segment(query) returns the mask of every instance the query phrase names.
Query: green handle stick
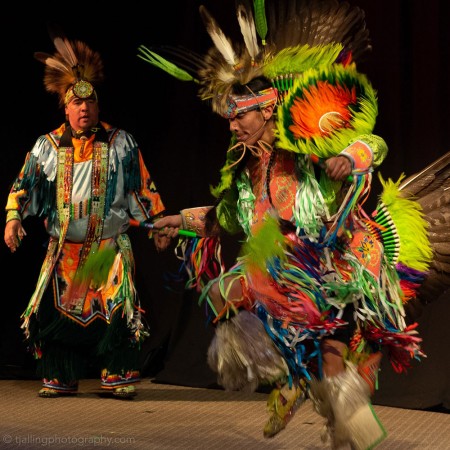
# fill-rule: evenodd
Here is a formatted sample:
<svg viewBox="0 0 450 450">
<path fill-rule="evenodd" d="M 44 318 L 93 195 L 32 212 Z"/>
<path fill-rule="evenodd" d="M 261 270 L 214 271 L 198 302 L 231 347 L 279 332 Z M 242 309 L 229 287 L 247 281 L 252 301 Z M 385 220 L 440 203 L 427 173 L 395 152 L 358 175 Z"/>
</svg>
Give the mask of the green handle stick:
<svg viewBox="0 0 450 450">
<path fill-rule="evenodd" d="M 140 222 L 134 219 L 130 219 L 129 223 L 132 226 L 140 227 L 149 229 L 153 229 L 156 231 L 158 230 L 154 228 L 154 224 L 147 222 Z M 192 231 L 183 229 L 179 229 L 178 233 L 180 236 L 191 237 L 197 237 L 196 233 Z"/>
</svg>

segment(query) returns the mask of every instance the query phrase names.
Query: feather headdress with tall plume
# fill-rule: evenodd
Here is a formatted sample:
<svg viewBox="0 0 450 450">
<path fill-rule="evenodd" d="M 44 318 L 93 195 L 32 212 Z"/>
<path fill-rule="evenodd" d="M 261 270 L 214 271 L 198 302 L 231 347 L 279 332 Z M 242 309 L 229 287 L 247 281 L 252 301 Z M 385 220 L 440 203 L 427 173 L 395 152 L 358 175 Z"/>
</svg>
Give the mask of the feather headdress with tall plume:
<svg viewBox="0 0 450 450">
<path fill-rule="evenodd" d="M 35 52 L 35 58 L 45 64 L 44 84 L 47 91 L 58 94 L 61 106 L 68 102 L 66 95 L 71 88 L 73 94 L 82 98 L 86 98 L 94 94 L 95 88 L 102 82 L 104 77 L 103 70 L 103 63 L 99 54 L 87 46 L 84 42 L 78 41 L 72 41 L 67 38 L 59 26 L 52 24 L 48 26 L 50 36 L 57 51 L 53 54 L 42 52 Z"/>
<path fill-rule="evenodd" d="M 138 57 L 182 80 L 196 81 L 200 84 L 199 95 L 202 100 L 211 100 L 213 110 L 221 114 L 226 108 L 226 99 L 235 84 L 246 84 L 256 77 L 263 76 L 269 78 L 280 91 L 287 90 L 289 86 L 284 82 L 294 78 L 309 68 L 318 67 L 344 61 L 348 62 L 362 56 L 370 47 L 368 32 L 365 26 L 364 13 L 361 9 L 335 0 L 253 0 L 237 0 L 236 5 L 237 20 L 242 37 L 242 42 L 234 43 L 224 33 L 217 22 L 204 6 L 200 6 L 200 14 L 214 45 L 204 56 L 178 48 L 167 48 L 162 49 L 170 54 L 171 62 L 144 46 L 140 45 Z"/>
</svg>

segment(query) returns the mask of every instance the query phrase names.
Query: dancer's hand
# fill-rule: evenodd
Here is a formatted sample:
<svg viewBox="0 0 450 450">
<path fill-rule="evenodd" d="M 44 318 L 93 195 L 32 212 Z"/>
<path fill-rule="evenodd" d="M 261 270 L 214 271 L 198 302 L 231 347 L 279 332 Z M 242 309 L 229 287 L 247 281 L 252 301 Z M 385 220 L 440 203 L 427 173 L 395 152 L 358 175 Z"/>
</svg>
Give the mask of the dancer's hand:
<svg viewBox="0 0 450 450">
<path fill-rule="evenodd" d="M 154 222 L 153 235 L 156 247 L 158 251 L 163 251 L 170 245 L 171 239 L 177 237 L 180 228 L 182 223 L 181 216 L 180 214 L 163 217 Z"/>
<path fill-rule="evenodd" d="M 351 175 L 352 171 L 352 164 L 349 158 L 342 156 L 337 156 L 329 158 L 325 162 L 325 171 L 328 176 L 331 180 L 338 181 L 344 181 Z"/>
<path fill-rule="evenodd" d="M 21 221 L 17 219 L 14 219 L 7 222 L 5 228 L 4 236 L 4 240 L 6 244 L 12 253 L 14 253 L 20 245 L 23 239 L 26 234 L 25 230 L 22 226 Z"/>
</svg>

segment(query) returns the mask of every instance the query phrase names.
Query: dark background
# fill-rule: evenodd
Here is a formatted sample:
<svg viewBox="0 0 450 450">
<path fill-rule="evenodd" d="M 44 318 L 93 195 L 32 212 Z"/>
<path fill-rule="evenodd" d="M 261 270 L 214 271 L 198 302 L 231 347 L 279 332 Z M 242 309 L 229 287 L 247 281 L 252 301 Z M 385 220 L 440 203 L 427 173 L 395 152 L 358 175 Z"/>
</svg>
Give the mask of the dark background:
<svg viewBox="0 0 450 450">
<path fill-rule="evenodd" d="M 105 65 L 105 81 L 99 90 L 101 119 L 125 129 L 135 136 L 169 213 L 174 213 L 186 207 L 210 204 L 209 186 L 218 182 L 218 170 L 223 164 L 229 137 L 228 124 L 199 100 L 194 83 L 182 83 L 137 58 L 138 45 L 182 45 L 203 54 L 211 44 L 198 13 L 198 6 L 203 3 L 219 22 L 226 33 L 236 37 L 237 29 L 233 0 L 178 0 L 174 2 L 146 2 L 130 0 L 114 7 L 108 2 L 62 4 L 45 2 L 38 6 L 25 7 L 22 3 L 10 4 L 10 13 L 3 12 L 2 40 L 3 44 L 2 137 L 1 190 L 5 204 L 10 185 L 37 137 L 58 127 L 64 119 L 63 110 L 58 108 L 58 98 L 46 92 L 43 85 L 44 66 L 32 57 L 35 51 L 54 52 L 46 27 L 47 20 L 59 23 L 69 38 L 82 40 L 101 54 Z M 448 0 L 353 0 L 349 2 L 364 9 L 374 51 L 358 67 L 368 75 L 379 94 L 379 116 L 375 132 L 385 138 L 390 150 L 389 155 L 381 167 L 382 176 L 397 179 L 401 173 L 412 174 L 448 151 L 450 94 L 449 7 Z M 153 244 L 142 231 L 133 229 L 131 233 L 137 264 L 137 286 L 151 332 L 143 353 L 144 376 L 154 377 L 159 382 L 193 386 L 215 387 L 215 376 L 206 365 L 206 349 L 214 331 L 206 324 L 203 309 L 197 306 L 197 293 L 166 290 L 163 280 L 164 274 L 177 270 L 179 262 L 174 255 L 174 246 L 162 255 L 156 252 Z M 388 364 L 383 365 L 380 384 L 382 388 L 374 399 L 382 404 L 423 409 L 443 404 L 450 408 L 450 366 L 448 354 L 450 299 L 443 295 L 421 312 L 419 330 L 424 338 L 424 349 L 428 356 L 406 375 L 393 375 Z M 34 362 L 26 351 L 20 327 L 20 317 L 33 291 L 44 255 L 46 237 L 39 219 L 29 218 L 24 224 L 28 235 L 17 253 L 11 255 L 5 245 L 0 246 L 2 266 L 2 312 L 0 334 L 0 378 L 34 377 Z M 225 260 L 231 261 L 239 245 L 230 238 L 224 238 Z M 374 177 L 371 211 L 380 189 L 378 179 Z"/>
</svg>

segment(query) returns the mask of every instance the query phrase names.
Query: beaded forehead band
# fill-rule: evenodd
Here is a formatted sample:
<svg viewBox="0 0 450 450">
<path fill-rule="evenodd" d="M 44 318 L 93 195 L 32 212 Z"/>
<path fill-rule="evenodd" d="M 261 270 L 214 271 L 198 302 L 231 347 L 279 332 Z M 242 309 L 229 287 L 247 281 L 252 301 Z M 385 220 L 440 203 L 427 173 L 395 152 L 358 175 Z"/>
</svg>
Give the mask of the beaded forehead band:
<svg viewBox="0 0 450 450">
<path fill-rule="evenodd" d="M 239 96 L 229 96 L 227 103 L 227 109 L 222 117 L 229 119 L 233 119 L 238 115 L 253 110 L 262 109 L 270 105 L 276 105 L 279 91 L 275 88 L 271 87 L 257 92 L 251 92 L 250 94 Z"/>
<path fill-rule="evenodd" d="M 97 95 L 93 85 L 89 82 L 85 80 L 79 80 L 72 86 L 66 91 L 64 102 L 66 106 L 74 97 L 82 99 L 95 98 L 93 99 L 97 100 Z"/>
</svg>

